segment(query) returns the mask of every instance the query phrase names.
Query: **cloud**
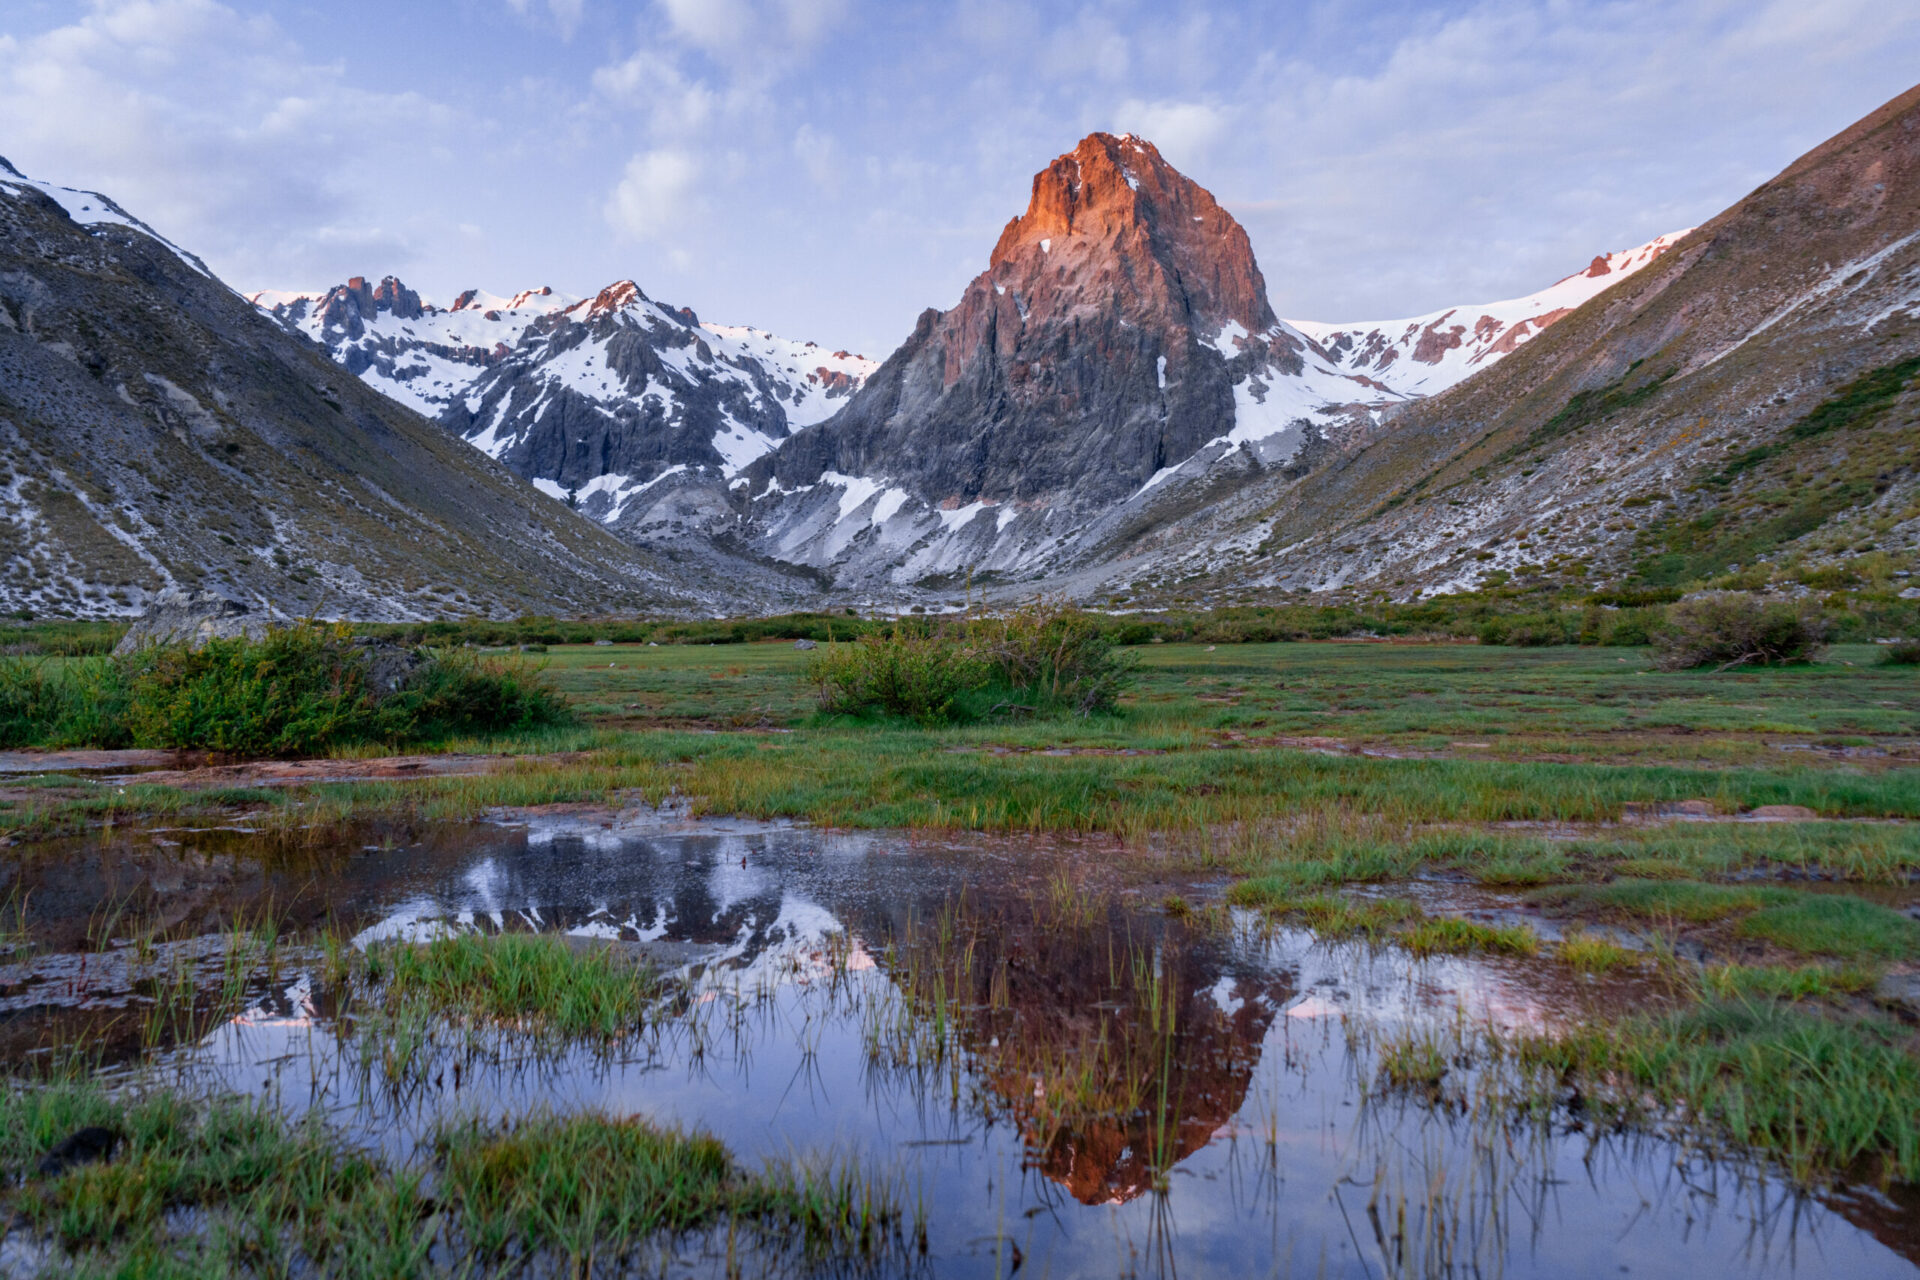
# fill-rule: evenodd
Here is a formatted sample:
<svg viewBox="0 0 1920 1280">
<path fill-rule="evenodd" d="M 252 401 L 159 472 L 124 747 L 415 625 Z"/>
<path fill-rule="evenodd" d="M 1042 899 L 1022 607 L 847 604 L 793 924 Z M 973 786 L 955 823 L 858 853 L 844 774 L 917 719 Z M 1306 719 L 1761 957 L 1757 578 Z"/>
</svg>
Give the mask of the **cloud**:
<svg viewBox="0 0 1920 1280">
<path fill-rule="evenodd" d="M 1089 9 L 1078 14 L 1073 22 L 1058 27 L 1046 43 L 1043 64 L 1047 75 L 1073 80 L 1086 79 L 1116 83 L 1126 78 L 1133 63 L 1131 43 L 1111 21 Z"/>
<path fill-rule="evenodd" d="M 771 79 L 808 55 L 847 14 L 846 0 L 657 0 L 673 34 L 736 72 L 754 79 Z"/>
<path fill-rule="evenodd" d="M 556 25 L 563 41 L 570 41 L 579 28 L 584 16 L 584 0 L 546 0 L 546 9 Z M 516 14 L 527 16 L 532 8 L 531 0 L 507 0 L 510 7 Z"/>
<path fill-rule="evenodd" d="M 696 204 L 700 167 L 696 159 L 683 151 L 662 148 L 638 154 L 629 159 L 621 179 L 605 205 L 605 218 L 618 234 L 637 240 L 657 240 L 684 225 Z"/>
<path fill-rule="evenodd" d="M 1171 101 L 1147 102 L 1129 98 L 1115 112 L 1115 126 L 1152 141 L 1177 168 L 1202 163 L 1230 125 L 1230 111 L 1204 103 Z"/>
<path fill-rule="evenodd" d="M 796 132 L 793 143 L 793 151 L 812 181 L 819 187 L 829 189 L 837 188 L 843 170 L 838 145 L 832 135 L 816 130 L 811 124 L 803 124 Z"/>
<path fill-rule="evenodd" d="M 245 16 L 213 0 L 105 0 L 79 21 L 27 37 L 0 36 L 0 109 L 8 157 L 23 170 L 52 182 L 101 189 L 174 240 L 191 247 L 234 283 L 321 282 L 339 261 L 343 245 L 379 247 L 388 264 L 407 260 L 418 227 L 401 226 L 415 211 L 379 208 L 378 175 L 405 172 L 410 183 L 423 176 L 407 150 L 455 133 L 454 113 L 416 93 L 364 90 L 348 85 L 340 65 L 314 65 L 270 18 Z"/>
<path fill-rule="evenodd" d="M 610 102 L 643 110 L 650 131 L 660 138 L 685 139 L 704 129 L 723 107 L 722 97 L 701 80 L 688 76 L 672 58 L 650 49 L 641 49 L 622 61 L 594 70 L 591 81 L 595 90 Z"/>
</svg>

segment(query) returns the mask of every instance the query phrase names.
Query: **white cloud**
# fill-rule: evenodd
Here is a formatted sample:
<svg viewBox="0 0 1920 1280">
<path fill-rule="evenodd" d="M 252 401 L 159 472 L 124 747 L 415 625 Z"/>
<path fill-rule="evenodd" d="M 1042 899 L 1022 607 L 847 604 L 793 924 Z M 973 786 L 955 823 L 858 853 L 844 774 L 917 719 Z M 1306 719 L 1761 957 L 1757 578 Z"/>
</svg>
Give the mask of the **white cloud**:
<svg viewBox="0 0 1920 1280">
<path fill-rule="evenodd" d="M 577 31 L 584 17 L 584 0 L 546 0 L 546 8 L 558 29 L 563 40 L 570 40 Z M 532 7 L 531 0 L 507 0 L 514 13 L 524 16 L 528 15 Z"/>
<path fill-rule="evenodd" d="M 794 136 L 793 150 L 809 177 L 817 186 L 830 189 L 836 188 L 841 177 L 842 165 L 837 142 L 832 135 L 816 130 L 811 124 L 802 124 Z"/>
<path fill-rule="evenodd" d="M 1077 15 L 1074 21 L 1056 29 L 1047 43 L 1044 64 L 1047 74 L 1054 77 L 1119 82 L 1127 77 L 1133 62 L 1130 42 L 1111 20 L 1088 9 Z"/>
<path fill-rule="evenodd" d="M 757 79 L 769 79 L 811 52 L 847 12 L 846 0 L 657 0 L 672 31 L 682 39 L 737 72 Z"/>
<path fill-rule="evenodd" d="M 669 139 L 685 139 L 704 129 L 722 107 L 721 96 L 702 81 L 687 76 L 674 60 L 651 49 L 641 49 L 621 62 L 595 69 L 591 81 L 596 91 L 613 103 L 639 108 L 646 113 L 646 124 L 656 136 Z"/>
<path fill-rule="evenodd" d="M 1205 161 L 1216 143 L 1229 127 L 1230 115 L 1226 109 L 1202 103 L 1171 101 L 1145 102 L 1132 98 L 1120 105 L 1115 114 L 1116 127 L 1152 141 L 1176 167 L 1196 165 Z"/>
<path fill-rule="evenodd" d="M 342 66 L 312 64 L 270 18 L 245 16 L 212 0 L 102 0 L 80 21 L 28 37 L 0 36 L 0 111 L 7 157 L 33 177 L 102 190 L 170 237 L 192 248 L 233 283 L 318 282 L 348 244 L 378 250 L 389 265 L 406 261 L 416 236 L 405 224 L 418 210 L 378 209 L 369 180 L 389 171 L 420 178 L 420 166 L 404 159 L 408 147 L 429 143 L 456 123 L 450 111 L 416 93 L 367 90 L 348 85 Z"/>
<path fill-rule="evenodd" d="M 697 183 L 701 172 L 697 160 L 683 151 L 662 148 L 635 155 L 628 161 L 623 176 L 605 206 L 605 218 L 618 233 L 636 240 L 656 240 L 683 225 L 693 211 L 697 198 Z"/>
</svg>

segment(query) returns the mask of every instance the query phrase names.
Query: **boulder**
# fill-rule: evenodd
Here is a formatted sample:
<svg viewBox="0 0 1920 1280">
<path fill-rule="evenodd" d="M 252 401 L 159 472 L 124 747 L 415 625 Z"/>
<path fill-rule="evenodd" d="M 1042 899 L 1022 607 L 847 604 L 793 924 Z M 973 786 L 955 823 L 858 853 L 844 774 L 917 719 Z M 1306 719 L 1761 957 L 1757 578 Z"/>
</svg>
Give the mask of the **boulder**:
<svg viewBox="0 0 1920 1280">
<path fill-rule="evenodd" d="M 810 639 L 803 638 L 795 641 L 793 647 L 797 650 L 812 650 L 817 647 L 816 642 Z"/>
<path fill-rule="evenodd" d="M 141 618 L 135 622 L 114 650 L 115 657 L 128 654 L 150 645 L 180 643 L 198 647 L 210 639 L 244 636 L 258 638 L 275 622 L 267 613 L 252 608 L 246 603 L 214 591 L 172 589 L 160 595 Z"/>
<path fill-rule="evenodd" d="M 400 690 L 429 659 L 418 649 L 390 641 L 366 637 L 355 637 L 355 643 L 361 646 L 367 669 L 369 686 L 378 695 L 384 697 Z"/>
</svg>

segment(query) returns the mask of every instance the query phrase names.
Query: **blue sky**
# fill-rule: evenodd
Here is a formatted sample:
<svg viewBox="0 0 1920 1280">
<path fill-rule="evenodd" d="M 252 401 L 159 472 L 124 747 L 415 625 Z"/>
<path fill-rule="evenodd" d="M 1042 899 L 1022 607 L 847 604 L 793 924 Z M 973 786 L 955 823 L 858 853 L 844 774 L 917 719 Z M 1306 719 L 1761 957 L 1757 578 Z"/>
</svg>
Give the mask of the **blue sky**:
<svg viewBox="0 0 1920 1280">
<path fill-rule="evenodd" d="M 1920 79 L 1920 6 L 1899 0 L 1558 0 L 1425 4 L 1372 0 L 1117 0 L 1051 4 L 932 0 L 11 0 L 0 13 L 0 152 L 31 176 L 103 190 L 206 259 L 237 288 L 318 288 L 355 274 L 396 274 L 441 301 L 470 285 L 501 293 L 543 283 L 580 294 L 622 277 L 706 317 L 885 355 L 927 306 L 950 306 L 1026 198 L 1032 173 L 1092 129 L 1134 130 L 1211 191 L 1246 225 L 1280 314 L 1326 320 L 1387 318 L 1533 291 L 1590 259 L 1713 215 L 1817 142 Z"/>
</svg>

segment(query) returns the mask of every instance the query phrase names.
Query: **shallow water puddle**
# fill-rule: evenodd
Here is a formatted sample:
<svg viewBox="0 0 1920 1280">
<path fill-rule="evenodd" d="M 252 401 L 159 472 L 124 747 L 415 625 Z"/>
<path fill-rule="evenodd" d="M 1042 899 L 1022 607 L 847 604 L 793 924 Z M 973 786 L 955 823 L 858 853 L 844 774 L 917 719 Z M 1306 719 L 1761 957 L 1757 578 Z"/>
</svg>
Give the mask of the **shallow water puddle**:
<svg viewBox="0 0 1920 1280">
<path fill-rule="evenodd" d="M 222 923 L 271 903 L 290 939 L 325 920 L 364 946 L 464 932 L 542 932 L 639 952 L 676 975 L 678 998 L 616 1046 L 560 1047 L 537 1037 L 443 1027 L 405 1043 L 342 1010 L 316 950 L 288 945 L 274 975 L 252 974 L 241 1015 L 175 1039 L 156 1068 L 168 1078 L 271 1098 L 294 1115 L 318 1106 L 345 1135 L 409 1162 L 440 1120 L 590 1108 L 713 1132 L 747 1164 L 786 1157 L 859 1164 L 925 1223 L 925 1252 L 909 1246 L 903 1266 L 937 1276 L 1292 1275 L 1911 1275 L 1920 1249 L 1914 1204 L 1858 1190 L 1802 1197 L 1750 1161 L 1709 1158 L 1654 1136 L 1594 1132 L 1572 1109 L 1526 1119 L 1499 1076 L 1470 1054 L 1477 1028 L 1547 1031 L 1581 1017 L 1591 990 L 1557 965 L 1461 958 L 1427 959 L 1228 920 L 1178 922 L 1125 897 L 1084 848 L 588 814 L 552 814 L 511 826 L 472 825 L 372 840 L 352 850 L 255 856 L 247 833 L 147 833 L 23 862 L 18 879 L 46 951 L 0 965 L 0 1011 L 7 1053 L 92 1017 L 136 1019 L 157 1003 L 153 971 L 219 982 Z M 105 903 L 158 917 L 174 932 L 156 944 L 113 943 L 81 956 L 84 938 L 128 938 Z M 1441 1068 L 1395 1088 L 1384 1060 L 1406 1044 L 1434 1045 Z M 710 1242 L 691 1242 L 668 1264 L 675 1273 L 720 1273 Z"/>
</svg>

